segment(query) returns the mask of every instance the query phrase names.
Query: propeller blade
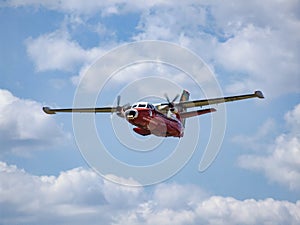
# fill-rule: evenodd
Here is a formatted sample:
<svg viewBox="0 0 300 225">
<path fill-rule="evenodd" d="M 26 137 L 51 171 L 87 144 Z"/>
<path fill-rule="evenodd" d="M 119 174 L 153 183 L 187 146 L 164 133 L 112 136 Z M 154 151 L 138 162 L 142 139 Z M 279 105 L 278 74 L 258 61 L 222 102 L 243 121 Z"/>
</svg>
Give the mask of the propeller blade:
<svg viewBox="0 0 300 225">
<path fill-rule="evenodd" d="M 169 104 L 170 102 L 170 100 L 167 94 L 165 92 L 164 96 L 166 99 Z"/>
<path fill-rule="evenodd" d="M 121 106 L 120 105 L 120 101 L 121 97 L 119 94 L 117 97 L 117 107 Z"/>
<path fill-rule="evenodd" d="M 121 96 L 119 94 L 117 97 L 117 102 L 116 111 L 115 111 L 118 116 L 123 117 L 124 117 L 124 111 L 130 108 L 132 106 L 128 103 L 121 106 L 120 104 L 121 100 Z"/>
<path fill-rule="evenodd" d="M 172 101 L 171 102 L 167 94 L 166 94 L 164 95 L 168 103 L 166 104 L 161 104 L 164 105 L 168 105 L 170 109 L 171 108 L 174 108 L 174 102 L 178 99 L 179 95 L 179 94 L 176 95 Z"/>
<path fill-rule="evenodd" d="M 173 104 L 177 99 L 178 99 L 179 95 L 180 94 L 177 94 L 172 101 Z"/>
<path fill-rule="evenodd" d="M 132 106 L 128 103 L 124 105 L 121 107 L 125 110 L 130 108 Z"/>
</svg>

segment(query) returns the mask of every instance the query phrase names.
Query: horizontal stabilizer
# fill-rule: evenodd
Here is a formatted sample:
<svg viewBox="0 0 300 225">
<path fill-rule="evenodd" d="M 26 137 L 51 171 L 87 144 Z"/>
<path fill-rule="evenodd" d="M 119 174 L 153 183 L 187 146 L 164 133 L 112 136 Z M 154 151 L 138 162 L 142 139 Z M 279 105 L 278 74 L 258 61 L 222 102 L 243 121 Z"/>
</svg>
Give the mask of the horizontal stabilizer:
<svg viewBox="0 0 300 225">
<path fill-rule="evenodd" d="M 200 115 L 202 115 L 208 113 L 214 112 L 217 110 L 214 108 L 208 108 L 210 109 L 205 109 L 194 111 L 181 113 L 180 116 L 181 118 L 185 118 L 194 117 Z"/>
</svg>

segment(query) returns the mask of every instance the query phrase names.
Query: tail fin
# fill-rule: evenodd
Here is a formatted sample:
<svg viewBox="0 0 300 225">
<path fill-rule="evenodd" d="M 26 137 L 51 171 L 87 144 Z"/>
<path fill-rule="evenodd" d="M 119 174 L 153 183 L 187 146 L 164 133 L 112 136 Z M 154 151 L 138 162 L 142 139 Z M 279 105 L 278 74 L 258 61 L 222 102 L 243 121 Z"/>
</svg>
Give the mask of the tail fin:
<svg viewBox="0 0 300 225">
<path fill-rule="evenodd" d="M 187 90 L 183 90 L 182 94 L 180 98 L 180 102 L 187 101 L 189 100 L 190 94 Z M 186 112 L 186 109 L 184 108 L 182 108 L 180 112 L 181 113 Z M 181 120 L 184 127 L 185 125 L 185 118 L 184 118 L 182 119 Z"/>
<path fill-rule="evenodd" d="M 190 94 L 187 90 L 183 90 L 182 94 L 180 98 L 180 102 L 187 101 L 189 100 Z"/>
</svg>

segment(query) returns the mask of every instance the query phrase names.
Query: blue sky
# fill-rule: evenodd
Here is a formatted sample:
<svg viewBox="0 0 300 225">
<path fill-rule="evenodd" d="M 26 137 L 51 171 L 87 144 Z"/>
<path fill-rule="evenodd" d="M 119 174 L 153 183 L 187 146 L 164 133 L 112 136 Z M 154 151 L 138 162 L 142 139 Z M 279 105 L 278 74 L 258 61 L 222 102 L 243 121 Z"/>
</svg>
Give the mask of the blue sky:
<svg viewBox="0 0 300 225">
<path fill-rule="evenodd" d="M 300 4 L 297 0 L 279 1 L 192 1 L 174 4 L 170 1 L 89 1 L 26 1 L 12 0 L 0 2 L 0 57 L 0 142 L 0 224 L 100 224 L 147 224 L 299 224 L 300 200 L 300 104 L 299 100 L 300 86 Z M 178 173 L 163 182 L 146 187 L 135 188 L 116 184 L 104 179 L 88 166 L 77 146 L 73 131 L 72 115 L 62 114 L 49 117 L 41 111 L 42 106 L 71 107 L 79 81 L 98 58 L 112 50 L 127 43 L 145 40 L 160 40 L 176 44 L 190 50 L 203 59 L 215 75 L 225 95 L 251 93 L 257 89 L 263 90 L 266 98 L 226 104 L 226 130 L 219 154 L 210 167 L 201 174 L 197 169 L 210 134 L 211 118 L 208 114 L 188 122 L 187 128 L 192 132 L 195 121 L 200 124 L 198 144 L 192 157 Z M 172 85 L 190 90 L 193 100 L 204 97 L 202 92 L 181 72 L 166 65 L 146 64 L 134 65 L 122 71 L 109 81 L 97 103 L 105 105 L 115 104 L 116 96 L 123 91 L 122 104 L 134 99 L 142 99 L 153 93 L 157 101 L 166 91 L 171 99 L 177 92 Z M 126 123 L 108 115 L 96 115 L 96 120 L 98 132 L 114 156 L 134 165 L 145 165 L 159 161 L 171 154 L 178 141 L 174 139 L 164 140 L 153 138 L 154 142 L 163 142 L 158 148 L 148 152 L 137 152 L 124 147 L 116 136 L 112 126 L 116 123 L 140 143 L 149 139 L 141 139 L 132 133 Z M 146 84 L 142 81 L 154 75 L 162 82 L 172 82 L 165 90 L 153 81 Z M 141 86 L 134 94 L 124 94 L 131 81 Z M 122 177 L 115 177 L 120 183 L 137 181 Z M 93 88 L 94 80 L 89 80 L 88 87 Z"/>
</svg>

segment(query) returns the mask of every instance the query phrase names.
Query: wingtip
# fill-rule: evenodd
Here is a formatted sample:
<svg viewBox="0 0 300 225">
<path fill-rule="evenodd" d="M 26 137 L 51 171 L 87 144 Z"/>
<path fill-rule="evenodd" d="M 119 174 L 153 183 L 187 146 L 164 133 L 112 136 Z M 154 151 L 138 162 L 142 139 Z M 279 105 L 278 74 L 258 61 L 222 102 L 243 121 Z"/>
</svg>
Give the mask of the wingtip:
<svg viewBox="0 0 300 225">
<path fill-rule="evenodd" d="M 259 91 L 255 91 L 255 93 L 254 93 L 256 97 L 261 98 L 262 98 L 263 100 L 264 96 L 262 92 L 258 90 Z"/>
<path fill-rule="evenodd" d="M 55 111 L 52 110 L 48 107 L 44 107 L 42 108 L 45 113 L 48 114 L 56 114 Z"/>
</svg>

